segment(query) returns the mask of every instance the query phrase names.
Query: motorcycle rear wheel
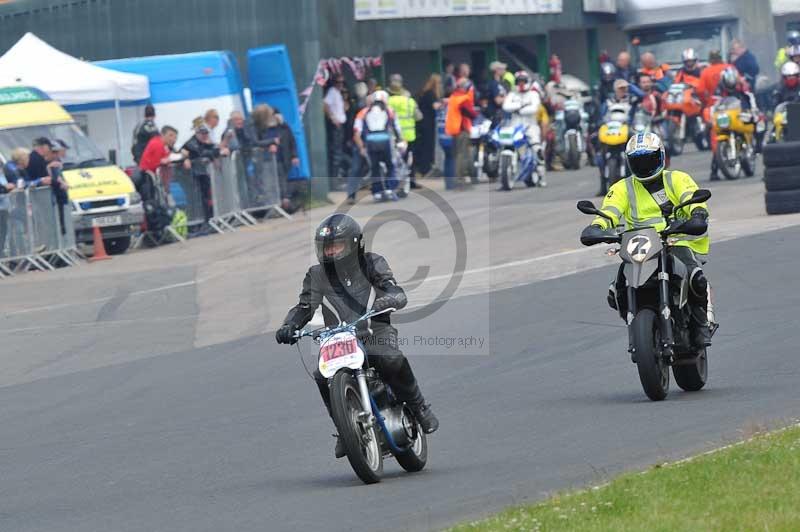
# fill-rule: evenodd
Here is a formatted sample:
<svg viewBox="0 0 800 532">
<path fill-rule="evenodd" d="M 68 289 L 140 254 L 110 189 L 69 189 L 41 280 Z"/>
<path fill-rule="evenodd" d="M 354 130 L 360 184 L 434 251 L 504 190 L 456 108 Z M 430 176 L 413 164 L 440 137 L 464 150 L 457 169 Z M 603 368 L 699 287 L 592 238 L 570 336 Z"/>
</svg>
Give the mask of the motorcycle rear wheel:
<svg viewBox="0 0 800 532">
<path fill-rule="evenodd" d="M 568 139 L 568 144 L 566 149 L 564 165 L 566 168 L 576 170 L 580 169 L 581 163 L 581 154 L 578 148 L 578 138 L 574 135 L 570 135 Z"/>
<path fill-rule="evenodd" d="M 713 156 L 716 158 L 719 169 L 727 180 L 736 180 L 740 178 L 742 173 L 742 166 L 739 157 L 731 158 L 729 154 L 731 148 L 730 144 L 731 140 L 723 140 L 718 142 L 717 149 Z"/>
<path fill-rule="evenodd" d="M 330 385 L 331 413 L 339 435 L 345 448 L 348 460 L 355 473 L 364 483 L 369 484 L 380 482 L 383 471 L 383 456 L 381 446 L 375 426 L 366 429 L 363 421 L 359 420 L 359 414 L 363 411 L 358 384 L 351 372 L 342 370 L 338 372 L 333 378 Z"/>
<path fill-rule="evenodd" d="M 660 401 L 665 399 L 669 392 L 669 366 L 663 358 L 661 348 L 661 334 L 656 313 L 651 309 L 646 308 L 639 311 L 636 315 L 631 326 L 633 330 L 633 344 L 636 361 L 641 384 L 646 395 L 653 401 Z"/>
<path fill-rule="evenodd" d="M 692 392 L 701 390 L 705 386 L 708 376 L 708 370 L 707 351 L 704 349 L 697 357 L 694 364 L 673 366 L 673 374 L 675 381 L 682 390 Z"/>
</svg>

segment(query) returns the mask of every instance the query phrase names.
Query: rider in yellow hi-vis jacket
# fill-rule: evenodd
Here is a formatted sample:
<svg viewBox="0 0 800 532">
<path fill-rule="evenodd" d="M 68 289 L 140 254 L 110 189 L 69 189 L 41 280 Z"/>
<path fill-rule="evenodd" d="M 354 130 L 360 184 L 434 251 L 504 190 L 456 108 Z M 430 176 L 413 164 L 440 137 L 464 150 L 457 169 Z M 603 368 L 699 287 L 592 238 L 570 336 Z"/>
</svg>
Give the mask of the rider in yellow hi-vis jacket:
<svg viewBox="0 0 800 532">
<path fill-rule="evenodd" d="M 672 208 L 692 196 L 698 186 L 690 176 L 683 172 L 665 169 L 665 151 L 661 139 L 653 133 L 639 133 L 630 139 L 626 148 L 627 159 L 632 175 L 614 184 L 605 197 L 600 210 L 614 220 L 613 227 L 609 220 L 598 216 L 584 231 L 584 237 L 614 229 L 617 225 L 625 225 L 628 229 L 650 227 L 660 231 L 666 228 L 664 213 L 672 212 Z M 690 301 L 692 309 L 692 330 L 694 342 L 698 346 L 710 344 L 711 328 L 708 312 L 710 289 L 702 268 L 707 259 L 710 243 L 707 229 L 708 223 L 708 210 L 705 202 L 687 206 L 678 211 L 677 218 L 682 224 L 680 228 L 698 236 L 675 234 L 672 253 L 686 265 L 690 272 Z"/>
</svg>

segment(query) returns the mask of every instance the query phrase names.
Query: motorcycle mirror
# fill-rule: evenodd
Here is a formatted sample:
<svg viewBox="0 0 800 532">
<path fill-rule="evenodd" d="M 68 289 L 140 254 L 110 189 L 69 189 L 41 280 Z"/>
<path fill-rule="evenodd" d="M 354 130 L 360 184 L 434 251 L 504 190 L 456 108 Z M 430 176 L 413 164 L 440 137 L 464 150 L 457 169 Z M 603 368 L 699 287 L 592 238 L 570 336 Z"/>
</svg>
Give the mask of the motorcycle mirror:
<svg viewBox="0 0 800 532">
<path fill-rule="evenodd" d="M 577 203 L 577 209 L 581 212 L 588 215 L 597 215 L 599 211 L 598 210 L 591 201 L 586 200 L 582 200 Z"/>
</svg>

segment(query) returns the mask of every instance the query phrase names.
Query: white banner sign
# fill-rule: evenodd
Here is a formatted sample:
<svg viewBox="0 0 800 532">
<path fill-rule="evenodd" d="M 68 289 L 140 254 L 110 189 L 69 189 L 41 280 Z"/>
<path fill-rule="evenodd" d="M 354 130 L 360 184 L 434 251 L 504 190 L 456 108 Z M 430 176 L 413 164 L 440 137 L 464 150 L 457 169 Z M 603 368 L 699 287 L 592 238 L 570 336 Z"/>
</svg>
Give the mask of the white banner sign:
<svg viewBox="0 0 800 532">
<path fill-rule="evenodd" d="M 459 16 L 557 13 L 562 12 L 562 0 L 355 0 L 355 20 L 365 20 Z"/>
<path fill-rule="evenodd" d="M 616 4 L 616 0 L 583 0 L 583 6 L 584 12 L 592 12 L 613 13 L 617 12 Z"/>
</svg>

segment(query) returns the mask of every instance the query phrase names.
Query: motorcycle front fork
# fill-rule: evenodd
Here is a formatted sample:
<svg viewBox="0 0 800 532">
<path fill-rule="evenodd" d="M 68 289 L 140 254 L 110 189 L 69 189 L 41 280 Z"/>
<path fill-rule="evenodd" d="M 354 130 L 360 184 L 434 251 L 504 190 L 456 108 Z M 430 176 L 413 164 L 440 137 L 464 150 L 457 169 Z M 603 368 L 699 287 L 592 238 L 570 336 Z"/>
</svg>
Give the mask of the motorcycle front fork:
<svg viewBox="0 0 800 532">
<path fill-rule="evenodd" d="M 661 264 L 658 276 L 659 278 L 659 291 L 660 295 L 659 300 L 659 311 L 662 333 L 663 348 L 666 354 L 671 354 L 673 348 L 675 344 L 671 318 L 669 284 L 668 261 L 669 259 L 666 244 L 661 251 Z"/>
<path fill-rule="evenodd" d="M 354 371 L 355 376 L 358 383 L 363 411 L 358 415 L 362 422 L 364 422 L 367 427 L 372 427 L 375 421 L 374 415 L 372 411 L 372 403 L 368 387 L 366 372 L 362 368 Z"/>
</svg>

